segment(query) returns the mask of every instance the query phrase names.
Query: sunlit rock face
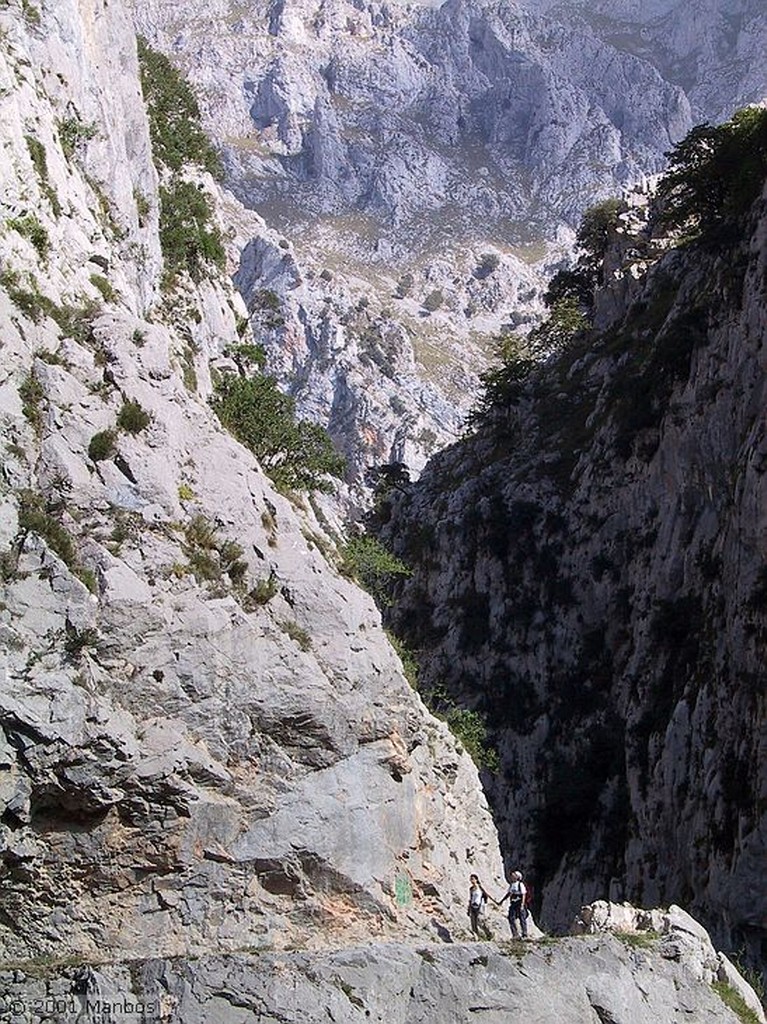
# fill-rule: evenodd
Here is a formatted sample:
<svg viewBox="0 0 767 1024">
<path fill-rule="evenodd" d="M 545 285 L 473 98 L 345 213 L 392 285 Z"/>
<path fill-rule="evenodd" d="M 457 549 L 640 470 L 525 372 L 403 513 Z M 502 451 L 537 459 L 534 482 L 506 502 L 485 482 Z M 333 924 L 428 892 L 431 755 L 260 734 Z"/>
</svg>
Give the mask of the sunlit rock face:
<svg viewBox="0 0 767 1024">
<path fill-rule="evenodd" d="M 2 470 L 0 485 L 0 864 L 4 896 L 0 927 L 1 959 L 137 957 L 395 935 L 428 939 L 453 928 L 470 870 L 500 887 L 498 842 L 473 764 L 442 723 L 431 717 L 406 681 L 371 598 L 340 572 L 339 539 L 314 515 L 306 497 L 279 495 L 250 452 L 223 430 L 209 404 L 212 368 L 223 373 L 246 311 L 225 272 L 211 267 L 196 284 L 182 275 L 171 289 L 164 280 L 158 221 L 160 201 L 130 19 L 117 0 L 60 1 L 6 6 L 0 14 L 0 84 L 4 236 L 0 278 Z M 208 198 L 223 236 L 235 235 L 249 215 L 207 175 L 188 167 L 186 177 Z"/>
<path fill-rule="evenodd" d="M 157 1 L 136 6 L 136 18 L 142 30 L 163 44 L 203 88 L 209 120 L 231 157 L 230 172 L 239 194 L 278 224 L 336 217 L 340 249 L 355 241 L 368 262 L 376 260 L 371 243 L 384 236 L 388 244 L 378 259 L 384 263 L 398 254 L 424 253 L 482 240 L 522 245 L 562 218 L 574 223 L 592 198 L 660 168 L 663 152 L 690 126 L 690 109 L 683 90 L 665 80 L 652 63 L 609 45 L 582 19 L 541 16 L 520 6 L 451 0 L 443 5 L 311 3 L 293 1 L 272 5 L 187 5 L 182 15 L 174 5 Z"/>
<path fill-rule="evenodd" d="M 763 5 L 757 0 L 698 0 L 692 3 L 669 0 L 645 3 L 638 0 L 563 0 L 522 0 L 523 6 L 533 12 L 582 17 L 602 39 L 653 64 L 667 81 L 680 85 L 688 95 L 695 120 L 723 121 L 741 106 L 767 97 L 767 84 L 762 60 L 767 30 Z"/>
<path fill-rule="evenodd" d="M 132 5 L 140 30 L 188 71 L 199 90 L 208 126 L 224 148 L 229 183 L 240 199 L 266 220 L 236 280 L 252 312 L 253 330 L 269 351 L 270 367 L 296 399 L 302 414 L 326 424 L 349 458 L 352 483 L 359 489 L 369 464 L 404 460 L 416 474 L 435 450 L 456 439 L 477 394 L 478 375 L 493 356 L 493 338 L 502 329 L 523 329 L 540 315 L 545 280 L 572 242 L 572 233 L 586 207 L 662 169 L 665 152 L 699 119 L 728 117 L 734 107 L 765 95 L 765 16 L 756 3 L 722 11 L 721 4 L 503 3 L 476 2 L 356 4 L 343 1 L 252 3 L 153 0 Z M 280 295 L 282 325 L 266 325 L 258 304 L 266 289 Z"/>
</svg>

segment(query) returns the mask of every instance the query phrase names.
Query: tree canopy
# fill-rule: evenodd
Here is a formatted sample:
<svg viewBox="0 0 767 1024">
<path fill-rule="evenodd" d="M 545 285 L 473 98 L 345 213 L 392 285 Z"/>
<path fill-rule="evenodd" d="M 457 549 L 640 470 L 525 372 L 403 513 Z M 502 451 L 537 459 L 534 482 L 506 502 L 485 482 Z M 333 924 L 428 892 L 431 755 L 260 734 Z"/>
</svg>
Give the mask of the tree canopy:
<svg viewBox="0 0 767 1024">
<path fill-rule="evenodd" d="M 705 123 L 694 128 L 669 154 L 669 171 L 660 182 L 658 193 L 663 202 L 662 223 L 711 241 L 719 241 L 736 230 L 741 219 L 757 198 L 767 176 L 767 109 L 754 107 L 741 110 L 724 124 L 715 126 Z"/>
<path fill-rule="evenodd" d="M 600 283 L 604 258 L 619 223 L 620 214 L 626 209 L 625 201 L 612 197 L 591 207 L 584 214 L 576 236 L 578 257 L 574 265 L 558 271 L 552 278 L 544 297 L 544 302 L 550 309 L 555 310 L 564 304 L 569 307 L 577 306 L 584 315 L 589 315 L 594 303 L 594 292 Z"/>
</svg>

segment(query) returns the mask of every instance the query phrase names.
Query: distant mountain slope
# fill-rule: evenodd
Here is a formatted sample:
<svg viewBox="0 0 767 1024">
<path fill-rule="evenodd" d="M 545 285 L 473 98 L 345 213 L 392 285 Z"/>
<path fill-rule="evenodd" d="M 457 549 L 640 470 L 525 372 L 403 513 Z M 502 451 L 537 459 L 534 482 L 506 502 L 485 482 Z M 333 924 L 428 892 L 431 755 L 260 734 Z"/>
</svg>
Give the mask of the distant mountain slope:
<svg viewBox="0 0 767 1024">
<path fill-rule="evenodd" d="M 132 11 L 142 32 L 186 69 L 200 92 L 207 124 L 223 146 L 229 183 L 241 200 L 261 213 L 273 235 L 256 241 L 237 281 L 252 310 L 254 331 L 269 349 L 271 366 L 306 415 L 327 424 L 350 458 L 356 483 L 371 462 L 405 461 L 418 471 L 435 449 L 454 439 L 476 393 L 477 375 L 491 355 L 491 339 L 503 325 L 519 329 L 539 313 L 542 284 L 570 242 L 584 208 L 662 169 L 665 151 L 698 120 L 765 94 L 767 74 L 761 55 L 767 17 L 753 2 L 728 21 L 713 4 L 623 6 L 450 0 L 443 4 L 291 0 L 268 2 L 135 0 Z M 265 291 L 275 291 L 282 301 L 282 325 L 268 329 L 258 307 Z"/>
<path fill-rule="evenodd" d="M 767 45 L 767 13 L 761 0 L 682 0 L 551 0 L 522 0 L 522 6 L 533 12 L 546 12 L 565 19 L 580 14 L 601 38 L 618 49 L 633 53 L 654 65 L 667 81 L 680 85 L 688 95 L 695 120 L 722 121 L 741 106 L 767 97 L 767 73 L 764 56 Z"/>
<path fill-rule="evenodd" d="M 562 217 L 573 225 L 590 201 L 661 168 L 664 153 L 698 118 L 720 119 L 738 105 L 762 98 L 767 90 L 767 68 L 758 55 L 767 35 L 767 14 L 755 0 L 723 5 L 721 0 L 643 5 L 527 2 L 501 5 L 485 0 L 448 0 L 442 5 L 354 3 L 338 0 L 223 5 L 223 10 L 192 2 L 181 11 L 167 0 L 134 5 L 138 25 L 184 65 L 205 94 L 208 121 L 229 152 L 231 177 L 241 198 L 284 226 L 314 227 L 318 217 L 345 233 L 350 256 L 376 261 L 375 245 L 385 238 L 384 262 L 399 254 L 447 250 L 482 239 L 512 246 L 547 236 Z"/>
<path fill-rule="evenodd" d="M 138 25 L 172 52 L 204 90 L 211 125 L 228 150 L 230 176 L 240 197 L 283 225 L 314 227 L 315 218 L 340 218 L 336 228 L 347 231 L 351 257 L 374 260 L 373 245 L 385 238 L 384 261 L 411 253 L 433 253 L 483 240 L 514 247 L 546 236 L 561 218 L 575 223 L 588 202 L 661 167 L 663 152 L 690 127 L 690 112 L 683 91 L 665 81 L 651 63 L 605 44 L 587 23 L 537 17 L 517 7 L 473 0 L 450 0 L 441 6 L 353 4 L 338 0 L 317 5 L 298 0 L 234 10 L 227 20 L 189 4 L 181 11 L 162 0 L 135 6 Z"/>
</svg>

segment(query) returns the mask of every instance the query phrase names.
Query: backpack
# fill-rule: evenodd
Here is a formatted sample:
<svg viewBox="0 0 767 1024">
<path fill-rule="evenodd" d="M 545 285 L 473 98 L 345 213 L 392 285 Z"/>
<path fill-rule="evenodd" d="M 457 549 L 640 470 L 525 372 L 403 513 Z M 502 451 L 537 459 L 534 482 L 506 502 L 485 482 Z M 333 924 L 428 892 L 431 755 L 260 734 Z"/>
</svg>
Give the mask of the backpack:
<svg viewBox="0 0 767 1024">
<path fill-rule="evenodd" d="M 511 888 L 524 884 L 516 880 L 511 883 L 509 891 L 510 907 L 514 905 L 519 907 L 523 907 L 525 902 L 525 895 L 517 889 L 513 892 Z"/>
</svg>

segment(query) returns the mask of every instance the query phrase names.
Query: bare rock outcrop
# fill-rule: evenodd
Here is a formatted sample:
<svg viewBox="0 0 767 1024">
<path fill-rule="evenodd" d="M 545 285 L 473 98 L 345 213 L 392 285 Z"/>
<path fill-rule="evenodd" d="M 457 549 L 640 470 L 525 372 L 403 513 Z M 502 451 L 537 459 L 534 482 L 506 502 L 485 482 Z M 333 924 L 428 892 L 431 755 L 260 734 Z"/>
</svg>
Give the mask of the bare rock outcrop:
<svg viewBox="0 0 767 1024">
<path fill-rule="evenodd" d="M 372 600 L 339 572 L 336 543 L 304 499 L 277 494 L 252 455 L 221 428 L 210 407 L 211 366 L 236 341 L 245 310 L 227 279 L 213 268 L 195 285 L 183 276 L 172 289 L 163 278 L 158 228 L 159 197 L 131 24 L 118 0 L 10 3 L 0 13 L 0 61 L 4 237 L 0 284 L 2 475 L 0 479 L 0 647 L 0 867 L 3 890 L 0 941 L 4 959 L 35 956 L 134 957 L 384 936 L 449 934 L 472 869 L 491 882 L 500 868 L 496 835 L 471 761 L 406 683 Z M 233 204 L 206 174 L 187 176 L 223 217 Z"/>
<path fill-rule="evenodd" d="M 765 83 L 758 55 L 764 48 L 767 32 L 763 6 L 757 0 L 709 0 L 691 5 L 681 0 L 565 0 L 564 5 L 555 0 L 522 0 L 523 5 L 538 13 L 554 6 L 561 15 L 563 7 L 569 16 L 579 15 L 589 23 L 598 36 L 651 62 L 664 78 L 682 86 L 690 100 L 694 118 L 714 122 L 726 120 L 735 109 L 765 97 Z"/>
<path fill-rule="evenodd" d="M 204 91 L 210 118 L 226 141 L 237 191 L 260 209 L 306 224 L 309 213 L 338 219 L 339 241 L 346 234 L 364 248 L 384 237 L 389 253 L 457 248 L 465 239 L 522 237 L 521 220 L 556 221 L 562 214 L 574 221 L 595 194 L 661 167 L 663 150 L 691 125 L 685 93 L 663 79 L 649 61 L 613 47 L 580 18 L 569 23 L 516 6 L 454 0 L 444 4 L 356 5 L 337 0 L 319 7 L 297 0 L 275 6 L 267 19 L 262 8 L 235 8 L 230 20 L 208 6 L 193 4 L 182 12 L 165 0 L 135 6 L 140 29 L 174 54 Z"/>
<path fill-rule="evenodd" d="M 150 960 L 128 965 L 50 967 L 29 977 L 0 971 L 8 1005 L 19 1007 L 50 1006 L 60 1011 L 59 1019 L 97 1022 L 107 1006 L 118 1020 L 132 1012 L 163 1021 L 201 1024 L 214 1018 L 224 1024 L 235 1024 L 252 1016 L 263 1021 L 308 1024 L 327 1019 L 348 1024 L 359 1022 L 422 1022 L 426 1024 L 462 1024 L 475 1018 L 498 1024 L 518 1019 L 554 1024 L 567 1020 L 571 1024 L 655 1024 L 659 1021 L 705 1020 L 715 1024 L 737 1024 L 738 1018 L 713 988 L 679 959 L 665 937 L 640 943 L 605 934 L 530 944 L 406 945 L 373 943 L 347 949 L 321 952 L 243 953 L 188 960 Z"/>
<path fill-rule="evenodd" d="M 627 903 L 618 904 L 602 900 L 582 907 L 571 929 L 574 934 L 593 935 L 607 932 L 626 937 L 628 941 L 652 942 L 655 937 L 660 937 L 662 954 L 666 958 L 681 963 L 698 979 L 710 984 L 718 983 L 733 990 L 756 1021 L 765 1022 L 764 1009 L 757 994 L 724 953 L 716 951 L 707 932 L 699 923 L 680 907 L 672 905 L 668 910 L 644 910 Z"/>
</svg>

